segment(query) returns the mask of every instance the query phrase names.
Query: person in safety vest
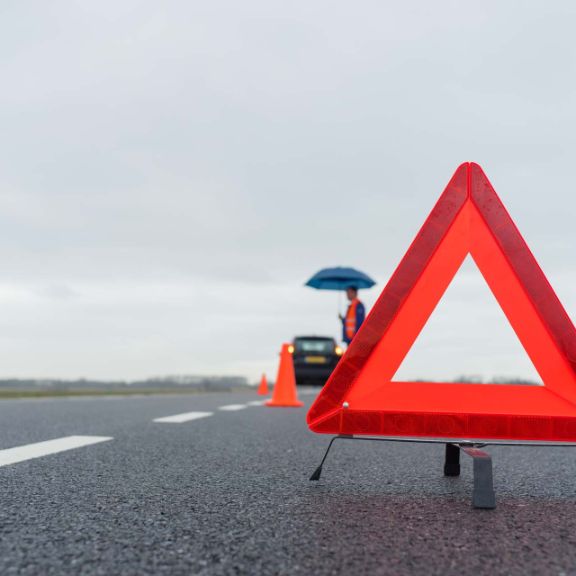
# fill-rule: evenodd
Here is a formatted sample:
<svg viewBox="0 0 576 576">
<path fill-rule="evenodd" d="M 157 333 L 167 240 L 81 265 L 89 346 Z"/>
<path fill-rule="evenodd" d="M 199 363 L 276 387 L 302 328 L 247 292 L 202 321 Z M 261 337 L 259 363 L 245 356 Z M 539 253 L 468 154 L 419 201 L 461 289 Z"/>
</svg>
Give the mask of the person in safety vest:
<svg viewBox="0 0 576 576">
<path fill-rule="evenodd" d="M 365 318 L 365 308 L 362 302 L 358 298 L 358 289 L 354 286 L 349 286 L 346 290 L 347 297 L 350 302 L 345 316 L 339 315 L 339 317 L 343 325 L 343 341 L 349 345 Z"/>
</svg>

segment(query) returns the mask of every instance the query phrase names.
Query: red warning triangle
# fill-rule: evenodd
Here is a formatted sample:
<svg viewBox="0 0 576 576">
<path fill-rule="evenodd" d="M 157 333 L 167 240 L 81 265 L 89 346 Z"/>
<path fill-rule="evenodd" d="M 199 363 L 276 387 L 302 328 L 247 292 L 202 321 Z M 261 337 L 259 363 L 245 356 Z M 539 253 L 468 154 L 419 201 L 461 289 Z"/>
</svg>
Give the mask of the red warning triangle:
<svg viewBox="0 0 576 576">
<path fill-rule="evenodd" d="M 308 413 L 307 419 L 310 429 L 318 433 L 396 436 L 425 436 L 441 438 L 576 441 L 576 330 L 512 220 L 480 167 L 473 163 L 465 163 L 458 168 L 347 351 Z M 454 383 L 407 382 L 391 381 L 394 375 L 467 255 L 471 255 L 541 377 L 544 386 Z"/>
</svg>

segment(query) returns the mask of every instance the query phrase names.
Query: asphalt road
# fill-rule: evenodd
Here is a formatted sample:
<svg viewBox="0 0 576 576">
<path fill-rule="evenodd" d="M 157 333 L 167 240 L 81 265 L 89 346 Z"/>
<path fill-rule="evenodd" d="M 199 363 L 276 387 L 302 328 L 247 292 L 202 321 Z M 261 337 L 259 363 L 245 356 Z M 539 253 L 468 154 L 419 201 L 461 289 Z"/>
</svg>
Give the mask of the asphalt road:
<svg viewBox="0 0 576 576">
<path fill-rule="evenodd" d="M 443 447 L 414 444 L 351 442 L 337 444 L 318 483 L 308 482 L 330 438 L 310 433 L 305 424 L 305 409 L 276 409 L 246 405 L 255 394 L 221 394 L 173 397 L 18 400 L 0 401 L 0 460 L 4 450 L 75 435 L 113 438 L 102 442 L 0 467 L 0 574 L 60 575 L 65 574 L 204 574 L 576 574 L 576 448 L 492 448 L 498 506 L 495 511 L 475 510 L 470 507 L 472 463 L 463 456 L 460 478 L 442 477 Z M 195 411 L 213 414 L 181 423 L 161 423 L 153 419 Z M 228 405 L 245 406 L 241 409 L 219 410 Z M 308 405 L 313 396 L 301 396 Z"/>
</svg>

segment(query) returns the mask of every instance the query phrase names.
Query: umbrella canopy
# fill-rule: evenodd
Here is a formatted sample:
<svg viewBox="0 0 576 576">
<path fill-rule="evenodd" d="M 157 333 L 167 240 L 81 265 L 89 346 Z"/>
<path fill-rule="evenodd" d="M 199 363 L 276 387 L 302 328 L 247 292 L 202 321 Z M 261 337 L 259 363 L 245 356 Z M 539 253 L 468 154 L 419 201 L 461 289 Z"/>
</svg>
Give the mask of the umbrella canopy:
<svg viewBox="0 0 576 576">
<path fill-rule="evenodd" d="M 365 274 L 353 268 L 345 267 L 335 267 L 323 269 L 318 272 L 307 281 L 305 285 L 314 288 L 321 290 L 330 290 L 341 291 L 351 286 L 360 289 L 370 288 L 375 285 L 375 281 Z"/>
</svg>

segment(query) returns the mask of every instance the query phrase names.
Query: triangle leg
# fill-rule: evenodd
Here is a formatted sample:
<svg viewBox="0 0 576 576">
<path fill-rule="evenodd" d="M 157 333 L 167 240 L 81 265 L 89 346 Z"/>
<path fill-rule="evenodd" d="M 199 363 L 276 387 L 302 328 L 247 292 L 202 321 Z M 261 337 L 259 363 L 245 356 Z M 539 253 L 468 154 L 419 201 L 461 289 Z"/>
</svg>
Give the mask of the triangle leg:
<svg viewBox="0 0 576 576">
<path fill-rule="evenodd" d="M 471 447 L 460 447 L 464 452 L 473 459 L 473 467 L 474 485 L 472 499 L 472 506 L 475 508 L 488 509 L 492 509 L 496 508 L 496 504 L 495 493 L 493 487 L 492 457 L 484 451 Z"/>
<path fill-rule="evenodd" d="M 450 477 L 456 477 L 460 475 L 460 450 L 459 446 L 452 444 L 448 443 L 445 448 L 445 452 L 444 475 Z"/>
<path fill-rule="evenodd" d="M 319 481 L 322 473 L 323 467 L 334 441 L 340 438 L 345 438 L 348 436 L 336 436 L 332 438 L 327 448 L 319 466 L 316 469 L 311 476 L 309 480 L 312 481 Z"/>
</svg>

